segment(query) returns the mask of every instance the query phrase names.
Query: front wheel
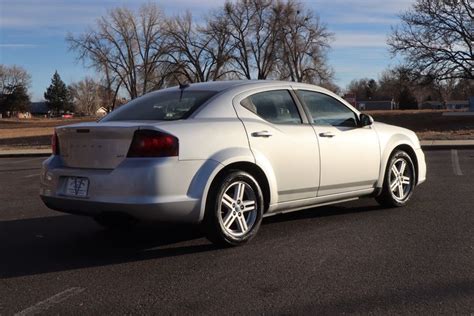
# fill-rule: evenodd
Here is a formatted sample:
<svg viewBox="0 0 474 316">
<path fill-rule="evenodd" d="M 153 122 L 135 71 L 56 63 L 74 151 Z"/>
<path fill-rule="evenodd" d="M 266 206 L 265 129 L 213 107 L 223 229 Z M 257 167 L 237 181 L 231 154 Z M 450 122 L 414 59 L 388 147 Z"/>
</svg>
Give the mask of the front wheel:
<svg viewBox="0 0 474 316">
<path fill-rule="evenodd" d="M 245 243 L 252 239 L 256 234 L 260 226 L 262 219 L 264 207 L 262 191 L 257 181 L 248 173 L 241 171 L 232 171 L 220 179 L 212 188 L 208 198 L 204 223 L 207 237 L 213 242 L 221 245 L 230 246 L 237 246 Z"/>
<path fill-rule="evenodd" d="M 382 206 L 391 207 L 397 207 L 404 206 L 408 201 L 412 195 L 415 184 L 415 169 L 411 158 L 405 151 L 399 150 L 393 153 L 386 168 L 382 193 L 376 199 Z"/>
</svg>

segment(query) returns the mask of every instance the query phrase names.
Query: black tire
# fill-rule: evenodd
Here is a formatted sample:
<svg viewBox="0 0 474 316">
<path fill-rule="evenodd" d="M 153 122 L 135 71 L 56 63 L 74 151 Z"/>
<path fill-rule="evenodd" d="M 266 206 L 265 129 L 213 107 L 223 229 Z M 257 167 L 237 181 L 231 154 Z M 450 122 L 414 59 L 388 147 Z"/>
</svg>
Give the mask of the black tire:
<svg viewBox="0 0 474 316">
<path fill-rule="evenodd" d="M 137 224 L 137 220 L 134 219 L 128 216 L 111 214 L 102 214 L 97 216 L 93 217 L 94 221 L 101 226 L 106 229 L 112 231 L 129 231 L 133 229 Z"/>
<path fill-rule="evenodd" d="M 221 246 L 238 246 L 246 243 L 252 239 L 256 234 L 261 224 L 264 210 L 264 203 L 262 191 L 258 183 L 249 173 L 241 171 L 230 171 L 213 183 L 207 198 L 205 218 L 203 224 L 205 234 L 210 241 Z M 242 187 L 244 191 L 241 200 L 235 199 L 237 187 Z M 224 194 L 233 193 L 232 201 L 223 201 Z M 251 210 L 252 205 L 252 201 L 255 201 L 255 208 Z M 248 231 L 242 228 L 244 226 L 248 227 Z M 224 224 L 224 220 L 227 220 L 227 225 Z"/>
<path fill-rule="evenodd" d="M 395 150 L 392 154 L 389 160 L 385 171 L 383 187 L 380 195 L 376 197 L 376 201 L 382 206 L 391 208 L 396 207 L 400 207 L 406 205 L 411 197 L 416 184 L 416 177 L 414 164 L 410 156 L 404 150 Z M 399 169 L 403 161 L 406 165 L 403 174 L 396 175 L 392 169 L 395 164 L 395 169 Z M 391 185 L 395 184 L 395 189 L 392 191 Z M 409 178 L 409 184 L 405 183 L 408 181 L 407 178 Z"/>
</svg>

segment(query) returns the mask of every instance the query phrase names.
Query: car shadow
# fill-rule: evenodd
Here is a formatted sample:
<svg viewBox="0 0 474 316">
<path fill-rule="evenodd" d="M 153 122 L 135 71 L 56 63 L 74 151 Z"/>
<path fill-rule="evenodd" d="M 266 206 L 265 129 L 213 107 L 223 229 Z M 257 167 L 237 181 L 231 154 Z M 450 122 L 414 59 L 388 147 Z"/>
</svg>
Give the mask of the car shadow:
<svg viewBox="0 0 474 316">
<path fill-rule="evenodd" d="M 104 230 L 97 225 L 89 218 L 71 215 L 61 215 L 48 217 L 23 219 L 7 221 L 0 221 L 0 278 L 9 278 L 92 267 L 186 255 L 221 250 L 205 239 L 200 227 L 193 225 L 157 224 L 140 225 L 131 231 L 119 232 L 112 232 Z M 380 210 L 382 208 L 369 205 L 352 207 L 348 205 L 342 206 L 329 206 L 273 216 L 264 219 L 263 226 L 274 225 L 284 222 L 331 216 L 336 216 L 351 213 L 368 212 Z"/>
<path fill-rule="evenodd" d="M 359 206 L 355 206 L 350 204 L 334 204 L 336 205 L 331 205 L 292 212 L 278 214 L 265 218 L 263 225 L 275 223 L 292 221 L 308 219 L 313 218 L 319 218 L 338 215 L 338 216 L 347 214 L 351 214 L 386 210 L 387 209 L 379 205 L 369 205 L 367 204 Z"/>
<path fill-rule="evenodd" d="M 186 225 L 141 225 L 130 231 L 116 232 L 104 230 L 89 218 L 71 215 L 61 215 L 49 217 L 26 219 L 0 222 L 0 278 L 7 278 L 92 267 L 182 255 L 217 249 L 214 245 L 206 241 L 196 243 L 195 241 L 203 237 L 198 227 Z M 174 245 L 185 241 L 183 245 Z"/>
</svg>

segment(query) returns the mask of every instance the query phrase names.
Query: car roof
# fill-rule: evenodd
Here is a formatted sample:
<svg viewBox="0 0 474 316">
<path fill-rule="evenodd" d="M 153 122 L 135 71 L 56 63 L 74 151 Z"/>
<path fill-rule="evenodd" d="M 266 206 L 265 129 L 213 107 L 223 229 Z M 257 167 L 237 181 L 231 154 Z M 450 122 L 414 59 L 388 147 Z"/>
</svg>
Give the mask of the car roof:
<svg viewBox="0 0 474 316">
<path fill-rule="evenodd" d="M 358 112 L 358 110 L 345 101 L 343 98 L 328 90 L 317 85 L 291 81 L 269 80 L 225 80 L 223 81 L 213 81 L 187 84 L 184 89 L 187 91 L 215 91 L 216 94 L 237 93 L 256 88 L 269 88 L 281 86 L 290 86 L 294 89 L 308 90 L 325 93 L 335 98 L 356 112 Z M 168 88 L 154 91 L 148 94 L 149 96 L 166 91 L 180 91 L 180 85 Z"/>
<path fill-rule="evenodd" d="M 230 81 L 216 81 L 190 84 L 186 89 L 195 90 L 195 91 L 204 90 L 216 91 L 220 95 L 227 95 L 228 93 L 232 96 L 247 91 L 245 90 L 264 89 L 269 88 L 269 89 L 289 86 L 293 89 L 298 90 L 308 90 L 326 94 L 343 103 L 355 113 L 359 113 L 360 112 L 340 96 L 322 87 L 312 84 L 291 81 L 269 80 L 232 80 Z M 180 89 L 178 87 L 177 86 L 169 89 Z M 199 109 L 198 111 L 195 113 L 199 113 Z"/>
<path fill-rule="evenodd" d="M 256 80 L 230 80 L 228 81 L 214 81 L 194 83 L 189 84 L 186 88 L 186 89 L 193 90 L 203 90 L 218 91 L 216 92 L 227 90 L 227 89 L 248 84 L 255 81 Z M 180 89 L 178 88 L 180 87 L 176 86 L 171 88 L 172 89 Z"/>
<path fill-rule="evenodd" d="M 305 87 L 313 89 L 318 88 L 324 90 L 326 90 L 318 86 L 296 82 L 273 80 L 229 80 L 225 81 L 213 81 L 197 83 L 191 83 L 184 89 L 194 91 L 203 90 L 220 92 L 234 88 L 239 87 L 249 86 L 254 87 L 260 87 L 276 85 L 280 85 L 284 84 L 291 85 L 296 88 L 303 88 Z M 180 86 L 176 86 L 165 89 L 169 91 L 174 90 L 178 90 Z"/>
</svg>

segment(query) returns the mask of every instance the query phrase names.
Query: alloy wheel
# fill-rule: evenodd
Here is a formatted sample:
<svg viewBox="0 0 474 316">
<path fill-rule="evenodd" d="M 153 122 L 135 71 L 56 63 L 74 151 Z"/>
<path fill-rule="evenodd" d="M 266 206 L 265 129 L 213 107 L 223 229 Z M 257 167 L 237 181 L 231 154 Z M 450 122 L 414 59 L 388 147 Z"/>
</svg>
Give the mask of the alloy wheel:
<svg viewBox="0 0 474 316">
<path fill-rule="evenodd" d="M 228 234 L 233 237 L 241 237 L 251 230 L 255 223 L 257 218 L 257 197 L 252 187 L 247 183 L 243 181 L 234 181 L 225 190 L 222 196 L 220 206 L 220 217 L 219 219 L 224 230 Z"/>
<path fill-rule="evenodd" d="M 406 159 L 402 158 L 397 158 L 391 166 L 389 182 L 390 186 L 390 191 L 393 197 L 394 198 L 399 201 L 404 201 L 409 195 L 412 189 L 413 185 L 413 171 Z"/>
</svg>

